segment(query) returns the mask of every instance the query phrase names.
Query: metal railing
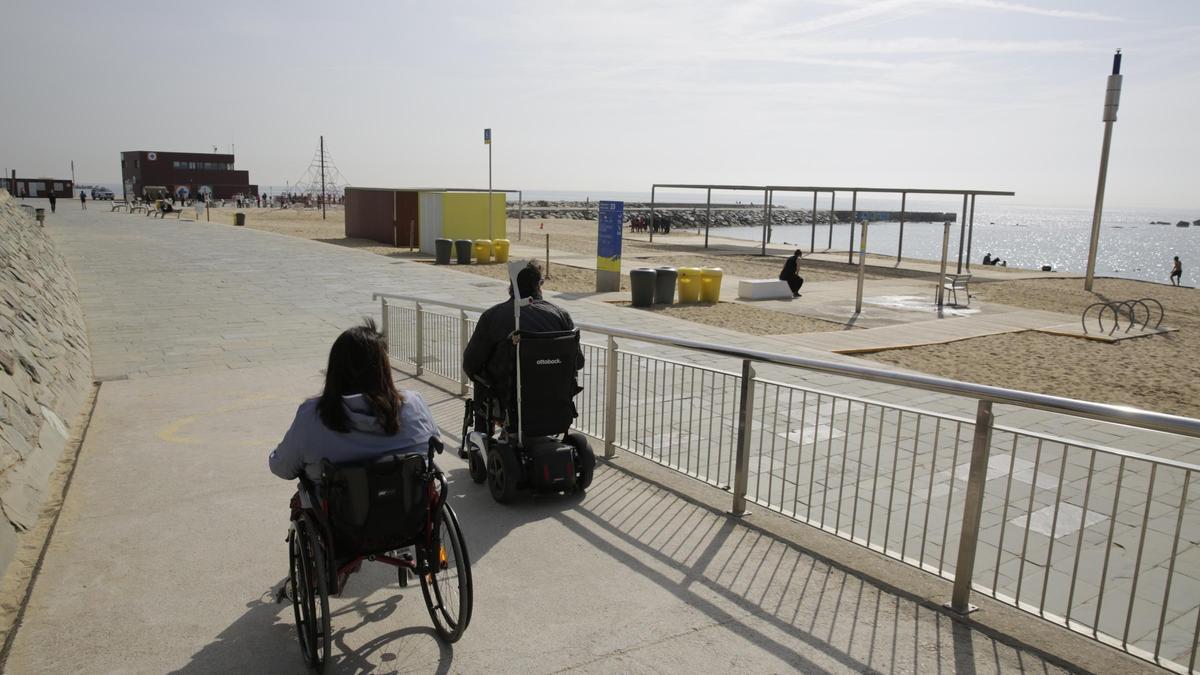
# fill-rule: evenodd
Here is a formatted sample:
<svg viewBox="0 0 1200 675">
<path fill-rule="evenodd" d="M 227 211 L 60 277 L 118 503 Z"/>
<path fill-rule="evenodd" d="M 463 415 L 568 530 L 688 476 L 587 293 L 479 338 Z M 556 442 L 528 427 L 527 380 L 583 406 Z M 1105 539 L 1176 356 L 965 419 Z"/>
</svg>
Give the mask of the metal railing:
<svg viewBox="0 0 1200 675">
<path fill-rule="evenodd" d="M 604 442 L 606 458 L 624 449 L 732 493 L 732 513 L 742 516 L 753 503 L 955 582 L 949 608 L 968 613 L 972 589 L 1173 670 L 1194 673 L 1200 626 L 1200 583 L 1195 569 L 1200 556 L 1200 507 L 1189 486 L 1197 465 L 994 423 L 992 406 L 1001 404 L 1106 422 L 1169 434 L 1161 444 L 1200 450 L 1200 420 L 843 363 L 762 352 L 580 322 L 586 335 L 603 337 L 603 344 L 586 344 L 575 428 Z M 468 388 L 460 360 L 479 308 L 407 296 L 377 294 L 393 358 L 460 384 L 463 394 Z M 755 368 L 768 364 L 974 399 L 976 414 L 972 419 L 760 377 Z M 667 346 L 741 360 L 740 373 L 619 348 L 617 340 Z"/>
</svg>

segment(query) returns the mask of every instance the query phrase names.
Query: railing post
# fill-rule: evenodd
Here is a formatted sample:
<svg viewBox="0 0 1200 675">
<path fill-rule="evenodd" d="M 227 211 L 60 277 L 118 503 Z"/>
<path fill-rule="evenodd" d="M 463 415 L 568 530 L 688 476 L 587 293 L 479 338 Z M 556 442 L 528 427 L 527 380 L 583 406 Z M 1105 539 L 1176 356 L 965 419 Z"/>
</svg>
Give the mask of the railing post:
<svg viewBox="0 0 1200 675">
<path fill-rule="evenodd" d="M 421 304 L 416 301 L 416 357 L 415 355 L 416 376 L 420 377 L 423 373 L 424 353 L 424 322 Z"/>
<path fill-rule="evenodd" d="M 993 422 L 992 402 L 981 399 L 978 404 L 960 538 L 952 600 L 945 606 L 960 614 L 967 614 L 976 609 L 969 601 L 985 488 Z"/>
<path fill-rule="evenodd" d="M 469 381 L 466 373 L 462 366 L 462 357 L 470 338 L 468 328 L 467 316 L 465 310 L 460 310 L 459 322 L 460 342 L 460 351 L 458 355 L 460 366 L 459 370 L 460 382 L 460 395 L 465 396 L 468 392 Z"/>
<path fill-rule="evenodd" d="M 616 453 L 617 393 L 618 384 L 617 345 L 613 336 L 608 334 L 607 339 L 605 374 L 606 374 L 604 403 L 605 407 L 604 448 L 604 457 L 610 459 L 614 457 Z"/>
<path fill-rule="evenodd" d="M 754 390 L 753 383 L 755 372 L 749 359 L 743 359 L 742 365 L 737 442 L 733 501 L 731 513 L 736 516 L 746 516 L 746 493 L 748 484 L 749 450 L 751 435 L 751 425 L 753 418 L 753 404 Z"/>
<path fill-rule="evenodd" d="M 380 298 L 381 312 L 381 319 L 382 329 L 381 331 L 385 341 L 388 342 L 388 347 L 390 353 L 392 349 L 389 339 L 389 316 L 387 298 Z"/>
</svg>

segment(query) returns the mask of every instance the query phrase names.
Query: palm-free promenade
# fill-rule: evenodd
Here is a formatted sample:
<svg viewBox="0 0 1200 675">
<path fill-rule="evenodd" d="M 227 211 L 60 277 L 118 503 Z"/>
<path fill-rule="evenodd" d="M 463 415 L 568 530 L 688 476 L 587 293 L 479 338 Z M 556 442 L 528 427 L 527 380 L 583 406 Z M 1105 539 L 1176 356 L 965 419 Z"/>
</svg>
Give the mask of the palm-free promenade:
<svg viewBox="0 0 1200 675">
<path fill-rule="evenodd" d="M 324 358 L 336 333 L 365 316 L 379 316 L 373 291 L 413 294 L 478 305 L 496 303 L 507 291 L 499 282 L 426 265 L 216 223 L 163 221 L 63 208 L 46 225 L 78 278 L 100 392 L 66 500 L 5 664 L 5 672 L 303 672 L 289 605 L 272 602 L 286 571 L 286 504 L 293 487 L 268 473 L 265 461 L 301 400 L 319 392 Z M 417 588 L 400 589 L 386 567 L 364 567 L 334 604 L 334 672 L 966 672 L 1061 671 L 1067 662 L 1094 671 L 1131 672 L 1152 666 L 981 597 L 983 611 L 964 624 L 937 607 L 949 597 L 949 583 L 761 510 L 743 521 L 726 516 L 729 495 L 625 453 L 602 465 L 586 496 L 530 499 L 502 508 L 468 478 L 462 461 L 442 455 L 473 563 L 476 608 L 465 638 L 450 649 L 436 639 Z M 664 333 L 688 330 L 693 324 L 582 300 L 564 302 L 578 319 Z M 461 400 L 441 383 L 398 374 L 400 385 L 423 392 L 453 446 L 461 417 Z M 814 374 L 805 383 L 860 396 L 918 404 L 900 387 Z M 789 348 L 783 340 L 706 328 L 708 338 L 776 352 Z M 1138 434 L 1078 419 L 1079 431 L 1118 442 Z M 919 404 L 951 414 L 970 410 L 970 402 L 929 394 Z M 1053 425 L 1031 410 L 1007 416 L 1008 424 Z M 793 347 L 791 353 L 846 359 Z"/>
</svg>

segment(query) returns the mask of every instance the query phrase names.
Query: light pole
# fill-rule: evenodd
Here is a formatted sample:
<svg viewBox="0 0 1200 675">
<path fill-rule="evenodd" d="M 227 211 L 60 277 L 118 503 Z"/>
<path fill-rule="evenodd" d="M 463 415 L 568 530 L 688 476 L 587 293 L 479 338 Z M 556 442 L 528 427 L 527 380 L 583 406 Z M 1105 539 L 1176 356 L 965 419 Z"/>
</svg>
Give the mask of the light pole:
<svg viewBox="0 0 1200 675">
<path fill-rule="evenodd" d="M 493 226 L 492 222 L 493 218 L 492 210 L 492 153 L 491 128 L 485 128 L 484 133 L 484 142 L 488 147 L 488 197 L 487 204 L 489 243 L 493 238 Z"/>
<path fill-rule="evenodd" d="M 1093 286 L 1099 235 L 1113 124 L 1117 118 L 1122 78 L 1120 74 L 1121 50 L 1117 49 L 1113 58 L 1112 74 L 1108 77 L 1103 119 L 1105 126 L 1092 226 L 1085 281 L 1085 290 L 1091 291 Z"/>
</svg>

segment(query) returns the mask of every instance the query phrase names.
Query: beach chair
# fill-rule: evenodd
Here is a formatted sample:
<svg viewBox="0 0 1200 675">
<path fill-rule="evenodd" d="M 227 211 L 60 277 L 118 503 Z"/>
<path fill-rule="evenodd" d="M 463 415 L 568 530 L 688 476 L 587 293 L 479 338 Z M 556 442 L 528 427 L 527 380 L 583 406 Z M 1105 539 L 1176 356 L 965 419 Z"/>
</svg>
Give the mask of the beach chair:
<svg viewBox="0 0 1200 675">
<path fill-rule="evenodd" d="M 961 306 L 957 298 L 957 293 L 962 292 L 966 299 L 966 305 L 969 306 L 970 299 L 969 288 L 970 274 L 949 274 L 944 277 L 942 285 L 944 293 L 948 291 L 952 299 L 951 305 Z"/>
</svg>

